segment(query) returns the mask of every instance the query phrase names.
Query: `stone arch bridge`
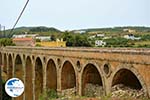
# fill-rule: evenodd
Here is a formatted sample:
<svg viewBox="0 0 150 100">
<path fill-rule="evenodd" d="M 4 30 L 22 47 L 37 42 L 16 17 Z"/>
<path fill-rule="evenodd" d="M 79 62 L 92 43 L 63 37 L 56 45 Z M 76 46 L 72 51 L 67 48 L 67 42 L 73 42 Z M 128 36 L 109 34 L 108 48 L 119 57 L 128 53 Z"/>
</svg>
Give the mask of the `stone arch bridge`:
<svg viewBox="0 0 150 100">
<path fill-rule="evenodd" d="M 128 49 L 122 48 L 124 49 L 116 48 L 76 48 L 52 48 L 30 47 L 2 47 L 0 50 L 0 64 L 2 69 L 2 73 L 3 79 L 7 80 L 12 77 L 18 77 L 24 82 L 25 86 L 25 91 L 22 96 L 15 99 L 22 100 L 38 100 L 39 95 L 46 89 L 54 89 L 58 91 L 56 92 L 60 92 L 63 90 L 75 87 L 77 95 L 84 95 L 85 85 L 89 83 L 101 85 L 105 94 L 105 95 L 110 94 L 112 86 L 122 83 L 122 84 L 139 89 L 144 89 L 145 93 L 150 97 L 150 49 Z"/>
</svg>

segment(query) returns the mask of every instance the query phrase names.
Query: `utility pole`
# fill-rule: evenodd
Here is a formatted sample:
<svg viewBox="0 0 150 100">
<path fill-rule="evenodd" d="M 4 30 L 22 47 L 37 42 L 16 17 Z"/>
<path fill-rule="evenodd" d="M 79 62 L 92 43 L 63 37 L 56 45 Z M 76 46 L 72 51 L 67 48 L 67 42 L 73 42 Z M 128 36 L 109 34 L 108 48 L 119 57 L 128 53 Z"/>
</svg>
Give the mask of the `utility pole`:
<svg viewBox="0 0 150 100">
<path fill-rule="evenodd" d="M 4 38 L 6 38 L 5 30 L 5 26 L 3 26 L 3 30 Z"/>
<path fill-rule="evenodd" d="M 0 39 L 1 37 L 1 23 L 0 25 Z"/>
<path fill-rule="evenodd" d="M 0 38 L 4 38 L 3 37 L 5 38 L 6 37 L 5 30 L 5 26 L 2 26 L 0 23 Z"/>
</svg>

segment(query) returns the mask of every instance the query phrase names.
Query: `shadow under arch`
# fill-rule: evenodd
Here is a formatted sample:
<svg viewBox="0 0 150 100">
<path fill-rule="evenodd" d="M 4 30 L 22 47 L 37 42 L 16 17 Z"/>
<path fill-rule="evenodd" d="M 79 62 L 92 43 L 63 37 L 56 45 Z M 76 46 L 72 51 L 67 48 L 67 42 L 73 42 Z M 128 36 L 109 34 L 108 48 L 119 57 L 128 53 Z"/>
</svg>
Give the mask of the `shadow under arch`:
<svg viewBox="0 0 150 100">
<path fill-rule="evenodd" d="M 146 85 L 142 77 L 139 73 L 134 67 L 128 66 L 126 67 L 125 66 L 121 67 L 117 68 L 117 69 L 112 75 L 111 83 L 111 87 L 113 87 L 113 86 L 118 84 L 122 84 L 133 89 L 139 90 L 144 89 L 144 92 L 147 93 Z"/>
<path fill-rule="evenodd" d="M 43 88 L 43 66 L 42 61 L 39 56 L 38 58 L 37 56 L 35 63 L 35 83 L 34 81 L 35 85 L 35 90 L 34 88 L 35 96 L 35 100 L 38 100 L 40 95 L 42 94 Z"/>
<path fill-rule="evenodd" d="M 102 87 L 102 89 L 104 88 L 103 83 L 103 78 L 102 78 L 100 70 L 97 65 L 91 63 L 87 63 L 84 67 L 81 72 L 81 87 L 82 91 L 81 89 L 82 96 L 86 96 L 88 94 L 85 94 L 85 89 L 88 84 L 97 85 L 101 87 Z M 102 90 L 99 90 L 102 94 L 98 94 L 101 95 L 105 94 L 104 93 L 104 90 L 100 91 Z M 91 92 L 90 95 L 94 95 L 94 93 L 92 94 Z"/>
<path fill-rule="evenodd" d="M 13 77 L 13 62 L 12 59 L 13 61 L 12 56 L 10 53 L 8 56 L 8 79 Z"/>
<path fill-rule="evenodd" d="M 23 62 L 20 55 L 18 53 L 15 58 L 15 62 L 14 71 L 14 77 L 18 78 L 24 82 L 23 75 L 24 75 L 23 66 Z M 23 93 L 22 95 L 16 98 L 15 100 L 23 100 Z"/>
<path fill-rule="evenodd" d="M 31 56 L 27 56 L 25 63 L 25 70 L 26 74 L 25 77 L 25 96 L 26 100 L 32 100 L 33 98 L 33 83 L 32 85 L 33 81 L 32 83 L 33 73 L 33 66 L 32 61 L 30 57 Z"/>
<path fill-rule="evenodd" d="M 46 71 L 46 85 L 47 89 L 52 89 L 57 90 L 57 72 L 56 65 L 53 59 L 49 59 L 47 64 Z"/>
<path fill-rule="evenodd" d="M 66 60 L 65 61 L 63 64 L 61 71 L 61 88 L 62 90 L 76 87 L 76 72 L 74 67 L 72 63 L 70 62 L 72 61 Z"/>
<path fill-rule="evenodd" d="M 7 76 L 8 71 L 7 73 L 7 56 L 5 52 L 4 55 L 4 62 L 3 67 L 3 71 Z"/>
<path fill-rule="evenodd" d="M 22 60 L 20 55 L 18 55 L 20 54 L 16 55 L 15 60 L 14 72 L 14 76 L 22 80 L 23 82 L 23 74 L 24 76 L 23 65 Z"/>
</svg>

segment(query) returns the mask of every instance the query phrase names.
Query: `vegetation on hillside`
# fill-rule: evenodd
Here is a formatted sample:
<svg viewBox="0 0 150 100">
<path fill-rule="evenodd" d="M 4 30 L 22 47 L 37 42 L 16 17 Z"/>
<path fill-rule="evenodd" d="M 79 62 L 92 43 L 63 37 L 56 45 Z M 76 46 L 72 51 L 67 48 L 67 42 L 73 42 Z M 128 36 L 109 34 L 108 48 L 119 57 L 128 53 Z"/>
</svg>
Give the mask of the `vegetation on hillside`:
<svg viewBox="0 0 150 100">
<path fill-rule="evenodd" d="M 112 38 L 103 40 L 107 43 L 106 47 L 127 47 L 128 45 L 128 40 L 127 39 L 118 37 L 119 38 Z"/>
<path fill-rule="evenodd" d="M 92 32 L 98 31 L 105 32 L 123 32 L 123 29 L 128 29 L 135 30 L 139 32 L 150 32 L 150 27 L 142 27 L 138 26 L 140 27 L 136 26 L 132 26 L 134 27 L 129 26 L 127 27 L 120 27 L 106 28 L 96 28 L 82 29 L 77 31 L 81 31 Z"/>
<path fill-rule="evenodd" d="M 12 37 L 12 35 L 17 34 L 27 34 L 25 33 L 32 34 L 47 35 L 54 34 L 54 33 L 58 34 L 56 33 L 61 33 L 61 31 L 57 29 L 50 27 L 52 28 L 46 27 L 41 26 L 39 27 L 23 27 L 15 28 L 12 34 L 10 34 L 10 29 L 6 30 L 4 34 L 4 32 L 0 32 L 0 37 L 6 37 L 4 38 Z"/>
<path fill-rule="evenodd" d="M 95 46 L 95 41 L 97 40 L 101 40 L 107 43 L 106 44 L 104 47 L 143 47 L 149 48 L 150 46 L 150 27 L 123 27 L 105 28 L 99 28 L 83 29 L 79 30 L 67 31 L 63 32 L 55 28 L 49 27 L 45 27 L 41 26 L 39 27 L 22 27 L 14 29 L 13 34 L 38 34 L 41 36 L 51 36 L 51 40 L 54 41 L 56 41 L 57 38 L 63 38 L 64 42 L 65 40 L 67 44 L 66 45 L 70 47 L 83 47 L 81 46 L 88 47 Z M 132 34 L 136 37 L 140 37 L 142 39 L 138 40 L 135 40 L 125 39 L 123 36 L 128 34 Z M 10 30 L 6 30 L 5 35 L 4 32 L 0 32 L 0 37 L 6 37 L 10 36 L 9 34 Z M 105 37 L 111 37 L 106 39 L 105 39 L 102 37 L 88 38 L 91 36 L 96 35 L 98 34 L 105 34 Z M 4 42 L 5 40 L 5 39 L 0 42 L 0 44 L 5 46 L 6 45 L 15 45 L 11 43 L 11 41 Z M 85 32 L 81 34 L 79 33 L 75 33 L 75 31 L 85 31 Z M 131 32 L 125 31 L 125 29 L 130 30 L 135 30 L 135 32 Z"/>
<path fill-rule="evenodd" d="M 88 37 L 86 35 L 82 34 L 74 34 L 69 32 L 65 32 L 62 37 L 64 40 L 65 41 L 67 41 L 66 45 L 68 46 L 77 47 L 85 46 L 86 47 L 90 47 L 91 45 L 89 41 L 88 42 Z"/>
</svg>

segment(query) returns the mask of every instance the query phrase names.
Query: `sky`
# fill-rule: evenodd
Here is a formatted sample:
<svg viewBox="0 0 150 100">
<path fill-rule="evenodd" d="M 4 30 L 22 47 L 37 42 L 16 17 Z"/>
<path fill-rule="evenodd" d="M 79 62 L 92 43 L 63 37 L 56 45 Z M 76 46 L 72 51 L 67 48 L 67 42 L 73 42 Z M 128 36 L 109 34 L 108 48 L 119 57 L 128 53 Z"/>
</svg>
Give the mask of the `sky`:
<svg viewBox="0 0 150 100">
<path fill-rule="evenodd" d="M 16 27 L 27 26 L 41 26 L 54 27 L 61 30 L 70 30 L 76 29 L 95 28 L 110 27 L 125 26 L 146 26 L 150 27 L 150 0 L 30 0 L 28 5 L 23 14 Z M 27 0 L 0 0 L 0 24 L 6 27 L 6 29 L 12 28 L 26 1 Z"/>
</svg>

